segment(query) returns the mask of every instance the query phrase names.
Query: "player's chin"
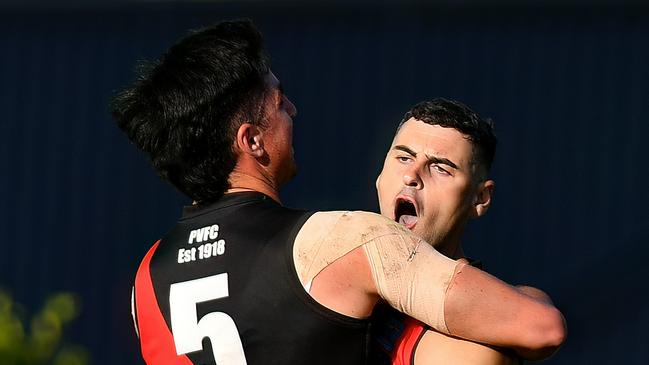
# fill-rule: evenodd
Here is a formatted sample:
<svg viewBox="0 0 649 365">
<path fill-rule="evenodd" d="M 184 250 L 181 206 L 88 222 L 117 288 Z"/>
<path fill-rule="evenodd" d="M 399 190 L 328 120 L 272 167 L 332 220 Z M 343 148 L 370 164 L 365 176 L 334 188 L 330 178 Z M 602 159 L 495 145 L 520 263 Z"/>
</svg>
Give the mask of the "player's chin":
<svg viewBox="0 0 649 365">
<path fill-rule="evenodd" d="M 427 226 L 425 221 L 422 217 L 418 217 L 418 219 L 415 225 L 411 230 L 414 234 L 426 240 L 428 240 L 430 233 L 426 228 Z"/>
</svg>

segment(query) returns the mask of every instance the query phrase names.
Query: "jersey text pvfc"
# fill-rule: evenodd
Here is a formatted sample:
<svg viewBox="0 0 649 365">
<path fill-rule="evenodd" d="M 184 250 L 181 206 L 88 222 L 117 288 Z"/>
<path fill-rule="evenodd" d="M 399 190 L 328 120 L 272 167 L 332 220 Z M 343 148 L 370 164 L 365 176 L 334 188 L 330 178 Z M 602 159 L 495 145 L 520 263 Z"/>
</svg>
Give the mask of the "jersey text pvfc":
<svg viewBox="0 0 649 365">
<path fill-rule="evenodd" d="M 178 260 L 177 262 L 181 264 L 223 255 L 225 252 L 225 240 L 223 239 L 216 240 L 219 235 L 219 225 L 216 224 L 208 226 L 190 231 L 188 239 L 188 244 L 191 245 L 195 243 L 202 243 L 200 246 L 188 248 L 180 248 L 178 251 Z M 217 240 L 213 242 L 205 242 L 208 241 L 212 241 Z"/>
</svg>

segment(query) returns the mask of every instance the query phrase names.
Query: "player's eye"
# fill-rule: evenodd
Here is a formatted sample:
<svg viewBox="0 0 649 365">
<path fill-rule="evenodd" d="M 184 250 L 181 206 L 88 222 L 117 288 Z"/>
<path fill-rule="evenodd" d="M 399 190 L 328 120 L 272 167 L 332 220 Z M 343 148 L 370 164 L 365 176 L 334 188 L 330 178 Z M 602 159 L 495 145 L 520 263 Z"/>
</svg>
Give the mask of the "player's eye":
<svg viewBox="0 0 649 365">
<path fill-rule="evenodd" d="M 437 173 L 450 176 L 451 174 L 439 164 L 432 164 L 431 166 L 431 170 Z"/>
<path fill-rule="evenodd" d="M 396 158 L 399 162 L 403 163 L 407 163 L 411 161 L 413 159 L 409 156 L 397 155 Z"/>
</svg>

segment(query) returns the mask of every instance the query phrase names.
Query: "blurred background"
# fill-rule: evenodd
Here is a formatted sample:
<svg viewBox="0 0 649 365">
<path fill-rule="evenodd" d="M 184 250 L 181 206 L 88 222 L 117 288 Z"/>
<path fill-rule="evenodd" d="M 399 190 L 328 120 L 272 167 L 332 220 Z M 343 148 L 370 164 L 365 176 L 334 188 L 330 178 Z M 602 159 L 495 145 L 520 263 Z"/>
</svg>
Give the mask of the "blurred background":
<svg viewBox="0 0 649 365">
<path fill-rule="evenodd" d="M 77 349 L 65 364 L 142 364 L 130 318 L 130 292 L 134 274 L 146 250 L 174 223 L 187 200 L 162 182 L 112 122 L 107 105 L 112 94 L 132 81 L 137 61 L 156 58 L 189 30 L 234 17 L 251 17 L 264 34 L 275 72 L 300 112 L 294 123 L 295 149 L 301 174 L 283 190 L 284 204 L 297 208 L 377 210 L 374 183 L 400 117 L 416 102 L 438 96 L 459 99 L 495 122 L 499 143 L 493 174 L 497 186 L 494 204 L 487 216 L 471 224 L 464 243 L 468 255 L 483 260 L 487 270 L 511 283 L 530 284 L 548 291 L 569 322 L 569 338 L 563 349 L 546 364 L 649 364 L 649 269 L 645 261 L 649 250 L 649 192 L 647 188 L 649 149 L 649 7 L 636 1 L 399 1 L 165 1 L 65 0 L 61 1 L 3 0 L 0 4 L 0 260 L 0 313 L 15 319 L 0 321 L 0 348 L 12 342 L 11 323 L 21 322 L 26 340 L 35 331 L 32 318 L 39 318 L 53 299 L 64 297 L 65 321 L 59 320 L 56 346 Z M 18 363 L 0 350 L 1 365 Z"/>
</svg>

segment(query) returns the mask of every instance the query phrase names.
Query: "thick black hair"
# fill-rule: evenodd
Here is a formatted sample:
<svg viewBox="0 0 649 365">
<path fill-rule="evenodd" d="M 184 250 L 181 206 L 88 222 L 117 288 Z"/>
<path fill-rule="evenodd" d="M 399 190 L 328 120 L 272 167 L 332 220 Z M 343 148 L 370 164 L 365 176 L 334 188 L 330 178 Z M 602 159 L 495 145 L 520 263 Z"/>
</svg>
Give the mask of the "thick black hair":
<svg viewBox="0 0 649 365">
<path fill-rule="evenodd" d="M 262 36 L 249 19 L 223 22 L 191 33 L 169 49 L 160 60 L 140 66 L 139 76 L 134 85 L 120 92 L 112 101 L 111 109 L 119 127 L 138 148 L 147 154 L 154 168 L 160 176 L 199 204 L 209 203 L 219 199 L 228 188 L 228 177 L 236 163 L 236 157 L 232 148 L 237 129 L 245 121 L 255 124 L 263 123 L 263 103 L 266 87 L 264 78 L 269 71 L 268 59 L 264 52 Z"/>
<path fill-rule="evenodd" d="M 429 101 L 424 101 L 417 104 L 410 109 L 404 116 L 397 129 L 397 132 L 405 122 L 412 118 L 431 125 L 438 125 L 445 128 L 452 128 L 460 132 L 472 143 L 473 147 L 472 163 L 484 167 L 485 172 L 489 172 L 494 159 L 497 143 L 497 139 L 494 133 L 494 125 L 492 120 L 482 118 L 475 112 L 464 104 L 458 101 L 441 98 L 436 98 Z"/>
</svg>

